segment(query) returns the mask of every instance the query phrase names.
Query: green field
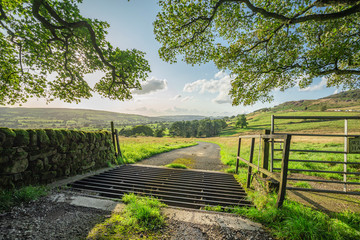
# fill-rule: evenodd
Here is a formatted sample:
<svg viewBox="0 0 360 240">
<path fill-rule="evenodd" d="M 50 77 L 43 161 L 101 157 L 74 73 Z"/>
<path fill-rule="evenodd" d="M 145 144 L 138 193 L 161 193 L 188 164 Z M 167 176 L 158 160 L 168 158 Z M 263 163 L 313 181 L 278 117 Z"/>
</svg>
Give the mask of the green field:
<svg viewBox="0 0 360 240">
<path fill-rule="evenodd" d="M 146 124 L 154 124 L 162 122 L 168 122 L 188 120 L 197 120 L 205 118 L 204 116 L 189 115 L 179 116 L 178 115 L 172 116 L 151 117 L 133 114 L 128 114 L 106 111 L 83 109 L 51 108 L 14 108 L 0 107 L 0 127 L 17 128 L 30 129 L 51 128 L 74 129 L 89 130 L 110 129 L 110 122 L 114 120 L 115 127 L 120 128 L 127 126 L 132 126 Z"/>
<path fill-rule="evenodd" d="M 232 136 L 242 134 L 262 133 L 264 129 L 271 129 L 271 115 L 280 116 L 360 116 L 360 113 L 352 112 L 311 112 L 305 111 L 301 112 L 270 112 L 252 113 L 247 115 L 248 128 L 235 128 L 235 120 L 228 120 L 228 127 L 222 132 L 220 136 Z M 344 133 L 344 120 L 337 120 L 333 121 L 317 120 L 277 119 L 275 121 L 275 132 L 295 132 L 310 133 L 314 132 L 319 133 L 337 133 L 339 134 Z M 360 120 L 348 120 L 348 134 L 360 134 Z"/>
<path fill-rule="evenodd" d="M 134 163 L 141 160 L 163 152 L 167 152 L 175 149 L 182 148 L 195 145 L 197 144 L 195 139 L 187 138 L 171 138 L 141 137 L 120 137 L 119 139 L 120 143 L 120 147 L 123 155 L 123 159 L 119 160 L 125 163 Z"/>
</svg>

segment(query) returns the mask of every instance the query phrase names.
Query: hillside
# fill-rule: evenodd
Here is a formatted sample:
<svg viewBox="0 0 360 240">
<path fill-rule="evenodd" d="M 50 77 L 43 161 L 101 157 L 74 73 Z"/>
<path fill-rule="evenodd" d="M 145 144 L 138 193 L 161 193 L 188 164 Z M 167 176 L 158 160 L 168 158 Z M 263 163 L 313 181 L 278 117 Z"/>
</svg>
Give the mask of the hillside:
<svg viewBox="0 0 360 240">
<path fill-rule="evenodd" d="M 236 118 L 228 120 L 228 127 L 220 134 L 223 136 L 229 136 L 252 133 L 261 133 L 265 129 L 270 129 L 271 125 L 271 115 L 286 116 L 360 116 L 360 90 L 352 90 L 328 96 L 327 97 L 314 100 L 309 100 L 291 101 L 283 103 L 272 108 L 263 108 L 246 115 L 248 127 L 243 129 L 235 127 Z M 278 132 L 306 132 L 339 133 L 343 133 L 344 123 L 343 119 L 339 121 L 313 120 L 284 120 L 276 120 L 276 125 L 275 130 Z M 349 120 L 349 133 L 360 133 L 358 127 L 360 123 L 360 120 Z"/>
<path fill-rule="evenodd" d="M 19 128 L 77 128 L 94 129 L 109 128 L 111 120 L 118 126 L 146 124 L 160 122 L 167 122 L 187 120 L 196 120 L 206 118 L 203 116 L 197 116 L 187 115 L 152 117 L 132 114 L 128 114 L 105 111 L 81 109 L 53 108 L 0 108 L 0 127 Z"/>
<path fill-rule="evenodd" d="M 327 97 L 314 100 L 309 100 L 291 101 L 283 103 L 274 107 L 270 109 L 261 109 L 257 111 L 275 111 L 273 112 L 282 111 L 326 111 L 324 110 L 333 111 L 346 111 L 350 110 L 355 111 L 360 111 L 360 89 L 354 90 L 342 92 L 328 96 Z"/>
</svg>

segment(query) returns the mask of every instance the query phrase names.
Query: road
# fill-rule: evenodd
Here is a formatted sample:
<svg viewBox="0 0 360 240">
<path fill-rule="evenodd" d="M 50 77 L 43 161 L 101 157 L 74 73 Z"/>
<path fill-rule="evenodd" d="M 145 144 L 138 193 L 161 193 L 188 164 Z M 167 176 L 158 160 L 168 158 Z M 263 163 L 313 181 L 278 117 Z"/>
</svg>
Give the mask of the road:
<svg viewBox="0 0 360 240">
<path fill-rule="evenodd" d="M 159 166 L 164 166 L 171 163 L 182 163 L 193 169 L 212 170 L 221 170 L 227 167 L 221 163 L 220 158 L 220 148 L 217 144 L 204 142 L 198 142 L 198 145 L 190 147 L 175 150 L 165 153 L 160 154 L 138 162 L 138 164 L 150 165 Z"/>
</svg>

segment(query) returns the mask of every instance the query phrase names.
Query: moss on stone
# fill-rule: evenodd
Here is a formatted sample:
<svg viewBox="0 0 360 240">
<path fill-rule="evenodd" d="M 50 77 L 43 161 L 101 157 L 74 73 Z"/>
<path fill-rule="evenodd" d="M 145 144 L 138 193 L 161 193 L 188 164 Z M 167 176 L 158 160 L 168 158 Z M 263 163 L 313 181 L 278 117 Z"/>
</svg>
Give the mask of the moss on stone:
<svg viewBox="0 0 360 240">
<path fill-rule="evenodd" d="M 50 144 L 50 140 L 47 134 L 46 135 L 46 131 L 41 129 L 37 129 L 39 130 L 36 130 L 38 140 L 38 144 L 44 146 L 44 145 L 48 145 Z"/>
<path fill-rule="evenodd" d="M 14 140 L 14 145 L 17 146 L 25 146 L 29 145 L 30 141 L 30 137 L 29 133 L 25 130 L 21 129 L 15 129 L 13 130 L 16 135 L 16 136 Z"/>
<path fill-rule="evenodd" d="M 13 145 L 13 143 L 16 136 L 16 133 L 12 130 L 8 128 L 0 128 L 0 146 L 5 147 L 3 148 L 12 147 Z"/>
<path fill-rule="evenodd" d="M 28 130 L 27 131 L 29 135 L 29 142 L 30 140 L 29 144 L 32 146 L 37 146 L 38 142 L 37 144 L 37 134 L 35 130 L 30 129 Z"/>
</svg>

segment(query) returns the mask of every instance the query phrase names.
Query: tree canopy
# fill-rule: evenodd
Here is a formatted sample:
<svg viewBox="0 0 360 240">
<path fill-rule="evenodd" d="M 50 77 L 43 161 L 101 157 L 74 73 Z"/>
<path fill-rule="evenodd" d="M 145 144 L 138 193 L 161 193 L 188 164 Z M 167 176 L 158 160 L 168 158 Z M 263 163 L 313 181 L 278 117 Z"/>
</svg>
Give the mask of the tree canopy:
<svg viewBox="0 0 360 240">
<path fill-rule="evenodd" d="M 234 105 L 243 104 L 248 105 L 260 101 L 272 101 L 271 91 L 275 89 L 285 90 L 298 84 L 301 89 L 309 86 L 315 77 L 326 77 L 328 87 L 360 88 L 360 0 L 297 0 L 293 1 L 273 0 L 159 0 L 161 10 L 154 24 L 154 31 L 157 39 L 161 44 L 159 54 L 162 59 L 168 62 L 176 62 L 179 54 L 187 64 L 199 64 L 213 61 L 219 69 L 230 71 L 233 76 L 231 94 Z"/>
<path fill-rule="evenodd" d="M 95 19 L 90 19 L 81 15 L 77 4 L 82 0 L 0 0 L 0 105 L 26 102 L 29 97 L 45 97 L 50 101 L 56 98 L 68 102 L 78 102 L 83 98 L 90 98 L 94 91 L 107 98 L 120 100 L 131 99 L 131 88 L 141 88 L 140 81 L 145 80 L 150 69 L 148 62 L 144 58 L 145 53 L 135 49 L 129 50 L 121 50 L 112 46 L 106 39 L 108 23 Z M 101 71 L 106 74 L 91 88 L 84 79 L 84 75 L 96 71 Z M 50 81 L 47 77 L 51 74 L 55 74 L 55 79 Z"/>
</svg>

